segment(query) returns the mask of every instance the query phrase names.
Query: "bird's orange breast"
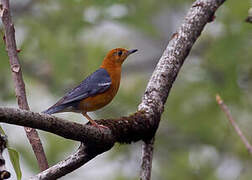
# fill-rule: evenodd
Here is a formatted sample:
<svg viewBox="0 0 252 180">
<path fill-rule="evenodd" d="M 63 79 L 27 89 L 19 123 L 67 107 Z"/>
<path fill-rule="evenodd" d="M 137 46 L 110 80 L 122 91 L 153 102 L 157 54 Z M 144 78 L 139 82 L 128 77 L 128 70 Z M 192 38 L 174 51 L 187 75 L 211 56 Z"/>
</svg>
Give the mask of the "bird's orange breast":
<svg viewBox="0 0 252 180">
<path fill-rule="evenodd" d="M 88 112 L 97 110 L 103 107 L 109 103 L 111 102 L 111 101 L 117 93 L 119 88 L 121 76 L 121 67 L 117 68 L 112 68 L 106 67 L 105 69 L 107 70 L 109 74 L 111 79 L 111 83 L 110 88 L 106 91 L 102 93 L 92 96 L 82 100 L 79 105 L 79 109 L 83 111 L 84 112 Z"/>
</svg>

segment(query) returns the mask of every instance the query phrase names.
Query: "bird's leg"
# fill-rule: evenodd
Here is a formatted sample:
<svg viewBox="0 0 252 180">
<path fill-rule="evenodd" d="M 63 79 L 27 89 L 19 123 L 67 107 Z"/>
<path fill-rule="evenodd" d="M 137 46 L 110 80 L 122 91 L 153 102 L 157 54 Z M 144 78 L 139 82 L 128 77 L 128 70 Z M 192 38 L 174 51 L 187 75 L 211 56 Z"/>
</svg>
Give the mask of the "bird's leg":
<svg viewBox="0 0 252 180">
<path fill-rule="evenodd" d="M 97 126 L 99 125 L 89 116 L 88 115 L 86 112 L 82 112 L 82 115 L 88 119 L 92 125 Z"/>
<path fill-rule="evenodd" d="M 92 125 L 99 128 L 109 128 L 107 127 L 106 126 L 97 124 L 86 112 L 82 112 L 82 115 L 87 118 Z"/>
</svg>

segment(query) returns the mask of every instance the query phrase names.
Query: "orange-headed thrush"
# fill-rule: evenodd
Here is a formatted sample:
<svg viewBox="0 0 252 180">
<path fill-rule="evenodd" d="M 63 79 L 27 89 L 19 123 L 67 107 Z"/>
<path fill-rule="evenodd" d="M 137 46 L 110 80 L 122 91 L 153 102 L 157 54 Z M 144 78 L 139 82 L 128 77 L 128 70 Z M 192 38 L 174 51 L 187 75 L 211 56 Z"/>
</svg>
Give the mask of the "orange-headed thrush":
<svg viewBox="0 0 252 180">
<path fill-rule="evenodd" d="M 125 59 L 131 54 L 137 51 L 137 49 L 128 50 L 121 48 L 117 48 L 110 51 L 109 52 L 104 59 L 99 69 L 94 72 L 85 79 L 76 87 L 67 93 L 55 104 L 42 113 L 51 114 L 62 112 L 74 112 L 81 113 L 89 120 L 92 125 L 103 127 L 104 126 L 99 125 L 93 120 L 88 116 L 87 112 L 98 110 L 108 104 L 113 99 L 117 92 L 119 88 L 121 76 L 121 66 Z"/>
</svg>

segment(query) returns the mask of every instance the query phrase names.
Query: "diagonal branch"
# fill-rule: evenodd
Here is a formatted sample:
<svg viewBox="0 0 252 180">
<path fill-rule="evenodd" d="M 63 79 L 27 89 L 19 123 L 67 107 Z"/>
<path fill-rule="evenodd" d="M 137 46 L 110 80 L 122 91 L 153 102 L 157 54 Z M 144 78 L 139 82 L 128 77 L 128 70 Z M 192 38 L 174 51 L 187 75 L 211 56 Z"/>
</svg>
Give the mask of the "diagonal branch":
<svg viewBox="0 0 252 180">
<path fill-rule="evenodd" d="M 65 169 L 69 168 L 72 171 L 84 164 L 97 155 L 109 150 L 115 142 L 127 143 L 141 140 L 145 141 L 154 137 L 154 135 L 158 126 L 163 109 L 173 83 L 174 82 L 185 59 L 188 55 L 193 45 L 201 33 L 205 25 L 213 19 L 214 14 L 217 9 L 225 0 L 197 0 L 192 6 L 186 16 L 184 21 L 179 29 L 173 36 L 158 63 L 148 84 L 141 103 L 138 108 L 139 111 L 132 115 L 127 117 L 123 117 L 115 120 L 110 119 L 104 120 L 98 120 L 99 123 L 107 126 L 110 130 L 102 131 L 98 133 L 96 129 L 92 128 L 88 125 L 81 125 L 77 123 L 70 122 L 51 116 L 25 111 L 6 108 L 0 108 L 0 121 L 3 122 L 27 126 L 40 129 L 54 133 L 64 137 L 76 140 L 82 140 L 85 144 L 85 151 L 76 151 L 82 155 L 76 157 L 78 158 L 73 160 L 71 155 L 65 162 L 65 168 L 61 169 L 60 163 L 37 175 L 34 179 L 39 179 L 39 177 L 44 177 L 41 179 L 49 179 L 58 178 L 70 172 Z M 14 113 L 9 115 L 6 111 Z M 61 127 L 60 129 L 54 127 L 54 126 Z M 70 137 L 67 136 L 71 133 Z M 16 121 L 13 119 L 19 119 Z"/>
<path fill-rule="evenodd" d="M 13 80 L 14 80 L 16 96 L 19 107 L 21 109 L 29 110 L 28 102 L 26 97 L 25 86 L 22 75 L 21 67 L 19 62 L 19 58 L 17 54 L 18 52 L 16 45 L 15 36 L 15 32 L 14 25 L 11 18 L 10 11 L 9 0 L 1 0 L 0 13 L 5 30 L 5 38 L 6 48 L 8 52 L 9 59 L 12 73 Z M 33 129 L 25 127 L 25 131 L 37 159 L 40 170 L 42 171 L 48 168 L 48 164 L 44 151 L 43 147 L 37 132 L 35 129 Z"/>
<path fill-rule="evenodd" d="M 233 127 L 235 131 L 241 139 L 244 144 L 249 152 L 251 155 L 252 153 L 252 147 L 251 145 L 241 130 L 238 125 L 233 118 L 230 111 L 226 105 L 225 105 L 223 101 L 219 95 L 216 95 L 216 100 L 220 107 L 223 112 L 224 112 L 228 119 L 230 123 Z"/>
<path fill-rule="evenodd" d="M 196 0 L 193 4 L 186 16 L 184 21 L 176 33 L 174 33 L 167 47 L 159 61 L 146 89 L 142 102 L 139 107 L 140 110 L 143 110 L 161 115 L 163 111 L 165 103 L 169 94 L 171 88 L 182 65 L 184 61 L 188 55 L 193 45 L 197 39 L 200 35 L 204 27 L 207 23 L 212 21 L 216 10 L 226 0 Z M 141 178 L 144 180 L 149 180 L 151 175 L 151 162 L 152 155 L 150 158 L 142 159 L 142 163 L 141 172 Z M 142 150 L 143 155 L 148 155 L 153 153 L 152 144 L 144 143 Z M 149 167 L 145 166 L 149 165 Z M 145 156 L 141 157 L 144 158 Z"/>
<path fill-rule="evenodd" d="M 81 144 L 79 148 L 75 153 L 71 155 L 66 159 L 60 162 L 48 169 L 29 179 L 31 180 L 35 180 L 44 179 L 42 180 L 56 179 L 65 175 L 65 173 L 69 173 L 80 167 L 85 163 L 96 156 L 97 155 L 93 156 L 91 154 L 87 153 L 87 147 L 82 144 Z"/>
</svg>

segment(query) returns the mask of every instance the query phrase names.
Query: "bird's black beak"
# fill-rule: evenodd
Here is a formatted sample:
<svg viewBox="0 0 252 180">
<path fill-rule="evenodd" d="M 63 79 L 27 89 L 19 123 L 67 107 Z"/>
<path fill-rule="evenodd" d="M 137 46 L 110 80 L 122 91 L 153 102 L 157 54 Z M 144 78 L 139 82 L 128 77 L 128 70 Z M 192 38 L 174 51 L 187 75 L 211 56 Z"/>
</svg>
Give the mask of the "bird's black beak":
<svg viewBox="0 0 252 180">
<path fill-rule="evenodd" d="M 138 51 L 137 49 L 131 49 L 133 50 L 128 50 L 128 53 L 127 54 L 129 55 L 134 53 Z"/>
</svg>

